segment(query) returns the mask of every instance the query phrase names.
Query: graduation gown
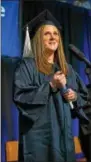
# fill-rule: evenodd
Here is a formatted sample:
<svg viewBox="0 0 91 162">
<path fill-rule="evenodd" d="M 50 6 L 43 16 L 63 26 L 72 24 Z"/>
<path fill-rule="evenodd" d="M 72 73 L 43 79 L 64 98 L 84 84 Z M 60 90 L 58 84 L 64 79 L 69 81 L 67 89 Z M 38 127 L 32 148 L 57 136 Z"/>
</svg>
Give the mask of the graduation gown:
<svg viewBox="0 0 91 162">
<path fill-rule="evenodd" d="M 75 155 L 73 138 L 72 131 L 72 115 L 69 103 L 65 101 L 65 100 L 62 96 L 60 90 L 56 92 L 53 91 L 49 83 L 49 80 L 50 76 L 48 76 L 42 73 L 37 71 L 35 62 L 33 58 L 24 58 L 20 63 L 16 70 L 14 80 L 14 98 L 13 96 L 14 101 L 18 108 L 20 112 L 19 123 L 20 121 L 19 136 L 19 141 L 20 145 L 22 142 L 22 154 L 24 157 L 24 162 L 75 162 Z M 76 104 L 79 108 L 85 104 L 87 97 L 87 90 L 85 86 L 81 80 L 78 74 L 72 69 L 71 65 L 68 65 L 69 69 L 69 72 L 67 76 L 67 86 L 71 88 L 77 92 L 78 99 L 77 99 Z M 21 149 L 20 148 L 19 153 L 20 154 L 21 153 Z"/>
</svg>

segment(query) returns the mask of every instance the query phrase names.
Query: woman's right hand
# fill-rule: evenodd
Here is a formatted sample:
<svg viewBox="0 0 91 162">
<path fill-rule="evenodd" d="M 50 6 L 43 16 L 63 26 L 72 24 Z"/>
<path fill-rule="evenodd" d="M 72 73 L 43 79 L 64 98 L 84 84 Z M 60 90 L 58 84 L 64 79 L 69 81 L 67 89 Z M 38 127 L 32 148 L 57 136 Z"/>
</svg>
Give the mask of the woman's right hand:
<svg viewBox="0 0 91 162">
<path fill-rule="evenodd" d="M 50 82 L 51 87 L 55 89 L 56 88 L 61 88 L 65 86 L 66 84 L 66 79 L 65 75 L 61 72 L 63 71 L 57 71 L 53 76 L 51 81 Z"/>
</svg>

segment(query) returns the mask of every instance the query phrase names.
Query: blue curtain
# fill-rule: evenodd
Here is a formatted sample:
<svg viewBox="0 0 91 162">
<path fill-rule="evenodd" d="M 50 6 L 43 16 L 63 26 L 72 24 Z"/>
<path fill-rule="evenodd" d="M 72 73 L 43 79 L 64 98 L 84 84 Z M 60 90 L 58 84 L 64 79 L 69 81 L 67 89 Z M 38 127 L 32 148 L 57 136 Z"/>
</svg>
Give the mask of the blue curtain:
<svg viewBox="0 0 91 162">
<path fill-rule="evenodd" d="M 1 71 L 1 78 L 2 76 L 1 83 L 1 95 L 2 93 L 1 101 L 2 105 L 1 103 L 1 151 L 2 149 L 1 156 L 1 161 L 4 162 L 6 161 L 5 150 L 5 145 L 7 141 L 18 140 L 18 111 L 12 101 L 12 81 L 15 65 L 19 58 L 21 53 L 20 50 L 21 50 L 20 45 L 19 23 L 19 4 L 20 4 L 19 0 L 2 0 L 1 7 L 1 26 L 2 30 L 1 35 L 1 52 L 2 56 L 1 63 L 2 68 Z"/>
</svg>

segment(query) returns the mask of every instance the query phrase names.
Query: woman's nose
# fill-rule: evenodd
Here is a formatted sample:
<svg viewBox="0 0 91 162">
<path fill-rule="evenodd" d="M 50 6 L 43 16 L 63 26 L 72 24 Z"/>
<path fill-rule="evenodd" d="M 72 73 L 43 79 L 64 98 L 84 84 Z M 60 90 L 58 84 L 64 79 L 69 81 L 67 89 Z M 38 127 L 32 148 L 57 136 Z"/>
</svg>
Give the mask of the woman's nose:
<svg viewBox="0 0 91 162">
<path fill-rule="evenodd" d="M 55 37 L 55 36 L 52 32 L 50 35 L 51 40 L 52 39 L 56 38 Z"/>
</svg>

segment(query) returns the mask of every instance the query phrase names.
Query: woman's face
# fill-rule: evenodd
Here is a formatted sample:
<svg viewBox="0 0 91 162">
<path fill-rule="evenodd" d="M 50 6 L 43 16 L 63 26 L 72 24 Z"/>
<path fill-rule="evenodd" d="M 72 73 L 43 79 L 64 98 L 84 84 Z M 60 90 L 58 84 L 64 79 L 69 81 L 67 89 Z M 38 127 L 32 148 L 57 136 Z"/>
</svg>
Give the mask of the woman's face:
<svg viewBox="0 0 91 162">
<path fill-rule="evenodd" d="M 49 25 L 45 25 L 43 32 L 43 41 L 44 47 L 47 52 L 49 51 L 50 52 L 55 52 L 57 50 L 59 43 L 59 34 L 58 30 L 55 26 Z"/>
</svg>

